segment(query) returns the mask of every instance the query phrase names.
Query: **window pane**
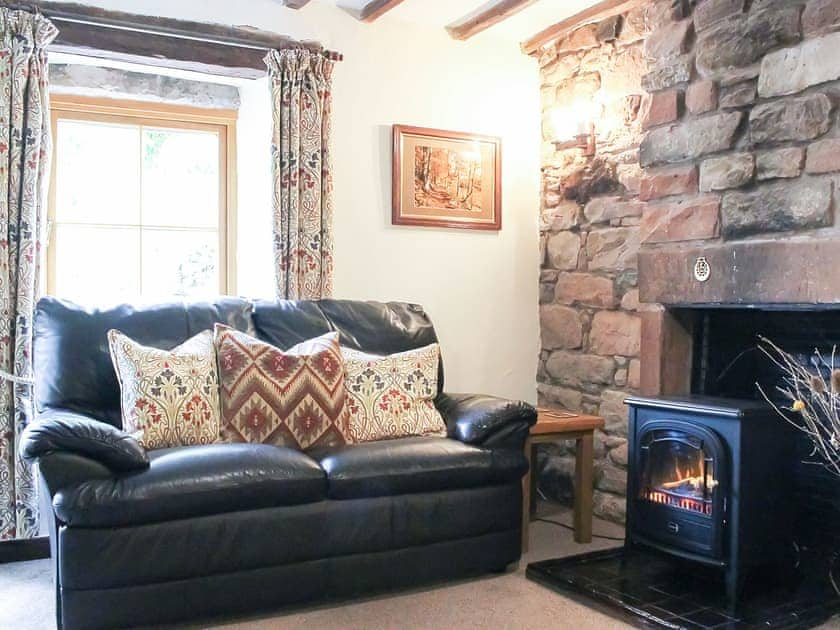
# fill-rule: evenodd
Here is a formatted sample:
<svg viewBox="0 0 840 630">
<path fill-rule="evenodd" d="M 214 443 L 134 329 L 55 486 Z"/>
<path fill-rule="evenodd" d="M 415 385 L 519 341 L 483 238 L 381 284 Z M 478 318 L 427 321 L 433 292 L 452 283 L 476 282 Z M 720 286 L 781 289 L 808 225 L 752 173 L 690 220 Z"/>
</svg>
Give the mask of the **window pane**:
<svg viewBox="0 0 840 630">
<path fill-rule="evenodd" d="M 143 296 L 155 299 L 190 298 L 210 298 L 220 294 L 219 276 L 218 235 L 212 231 L 196 231 L 143 229 Z"/>
<path fill-rule="evenodd" d="M 143 127 L 143 225 L 212 228 L 218 227 L 220 185 L 219 180 L 219 136 L 216 132 L 166 129 Z"/>
<path fill-rule="evenodd" d="M 139 294 L 140 231 L 136 228 L 107 228 L 60 225 L 56 227 L 55 282 L 57 295 L 86 305 L 108 304 L 134 300 Z"/>
<path fill-rule="evenodd" d="M 139 224 L 140 144 L 140 135 L 138 126 L 93 122 L 60 120 L 57 126 L 56 150 L 57 154 L 56 175 L 56 221 L 63 222 L 133 225 Z"/>
</svg>

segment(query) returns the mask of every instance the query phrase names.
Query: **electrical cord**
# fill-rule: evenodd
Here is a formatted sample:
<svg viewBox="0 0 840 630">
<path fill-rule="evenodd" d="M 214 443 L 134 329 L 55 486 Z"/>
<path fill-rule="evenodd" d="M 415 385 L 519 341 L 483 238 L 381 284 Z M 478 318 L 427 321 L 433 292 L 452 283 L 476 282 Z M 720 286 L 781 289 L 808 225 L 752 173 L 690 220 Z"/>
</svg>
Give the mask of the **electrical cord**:
<svg viewBox="0 0 840 630">
<path fill-rule="evenodd" d="M 562 522 L 540 517 L 538 517 L 533 520 L 544 522 L 565 528 L 569 530 L 574 531 L 573 527 L 567 524 Z M 614 537 L 605 535 L 601 535 L 593 533 L 591 537 L 607 540 L 614 541 L 623 542 L 626 540 L 624 538 Z"/>
</svg>

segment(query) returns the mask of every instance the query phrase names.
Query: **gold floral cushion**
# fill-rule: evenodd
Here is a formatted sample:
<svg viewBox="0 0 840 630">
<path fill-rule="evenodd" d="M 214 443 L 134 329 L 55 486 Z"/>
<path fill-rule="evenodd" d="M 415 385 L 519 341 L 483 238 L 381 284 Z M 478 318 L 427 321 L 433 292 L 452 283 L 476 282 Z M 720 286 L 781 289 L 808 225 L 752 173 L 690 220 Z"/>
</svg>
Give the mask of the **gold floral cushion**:
<svg viewBox="0 0 840 630">
<path fill-rule="evenodd" d="M 220 430 L 219 386 L 212 332 L 208 331 L 200 333 L 170 351 L 149 347 L 139 344 L 117 330 L 109 330 L 108 335 L 111 356 L 120 386 L 124 430 L 133 434 L 146 449 L 209 444 L 218 441 Z"/>
<path fill-rule="evenodd" d="M 432 344 L 423 348 L 385 356 L 377 356 L 342 347 L 345 369 L 345 377 L 350 415 L 350 432 L 354 442 L 363 442 L 413 436 L 446 436 L 446 425 L 432 402 L 437 394 L 439 344 Z"/>
<path fill-rule="evenodd" d="M 303 342 L 287 350 L 282 350 L 239 331 L 217 324 L 215 340 L 219 365 L 222 406 L 222 438 L 228 441 L 270 444 L 303 450 L 315 447 L 341 445 L 350 441 L 342 359 L 337 332 L 332 332 Z"/>
</svg>

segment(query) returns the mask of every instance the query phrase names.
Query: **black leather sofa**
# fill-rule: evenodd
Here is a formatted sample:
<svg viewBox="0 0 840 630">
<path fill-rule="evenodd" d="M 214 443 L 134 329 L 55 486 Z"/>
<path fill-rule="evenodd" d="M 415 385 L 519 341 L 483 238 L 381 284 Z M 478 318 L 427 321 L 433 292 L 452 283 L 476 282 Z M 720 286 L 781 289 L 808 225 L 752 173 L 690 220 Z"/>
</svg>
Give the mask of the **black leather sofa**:
<svg viewBox="0 0 840 630">
<path fill-rule="evenodd" d="M 55 573 L 58 626 L 66 629 L 147 626 L 262 610 L 308 601 L 331 599 L 501 570 L 520 558 L 521 480 L 527 465 L 523 455 L 524 439 L 537 414 L 530 405 L 486 396 L 447 394 L 441 390 L 436 403 L 448 426 L 448 438 L 409 438 L 306 453 L 263 445 L 222 444 L 145 452 L 121 429 L 118 386 L 108 353 L 106 331 L 115 327 L 142 343 L 169 349 L 219 321 L 284 348 L 331 330 L 339 330 L 343 344 L 380 355 L 420 347 L 436 341 L 435 329 L 421 307 L 408 304 L 326 300 L 315 302 L 252 302 L 230 298 L 211 303 L 88 311 L 67 302 L 45 297 L 36 307 L 34 355 L 38 417 L 21 438 L 20 453 L 40 466 L 44 518 L 48 520 Z"/>
</svg>

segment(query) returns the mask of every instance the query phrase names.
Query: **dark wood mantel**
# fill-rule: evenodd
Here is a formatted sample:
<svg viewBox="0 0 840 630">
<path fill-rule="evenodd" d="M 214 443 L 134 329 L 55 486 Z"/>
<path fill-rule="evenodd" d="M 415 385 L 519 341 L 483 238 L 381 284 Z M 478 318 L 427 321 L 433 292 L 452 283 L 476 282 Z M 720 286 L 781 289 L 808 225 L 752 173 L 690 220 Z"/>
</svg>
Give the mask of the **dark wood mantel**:
<svg viewBox="0 0 840 630">
<path fill-rule="evenodd" d="M 16 9 L 37 10 L 52 20 L 61 31 L 49 50 L 103 59 L 132 62 L 152 66 L 194 71 L 217 75 L 244 78 L 257 78 L 265 75 L 266 70 L 263 58 L 269 49 L 302 48 L 323 52 L 323 47 L 317 42 L 298 41 L 279 34 L 246 26 L 230 26 L 113 11 L 80 4 L 34 0 L 27 2 L 0 0 L 0 5 Z"/>
</svg>

